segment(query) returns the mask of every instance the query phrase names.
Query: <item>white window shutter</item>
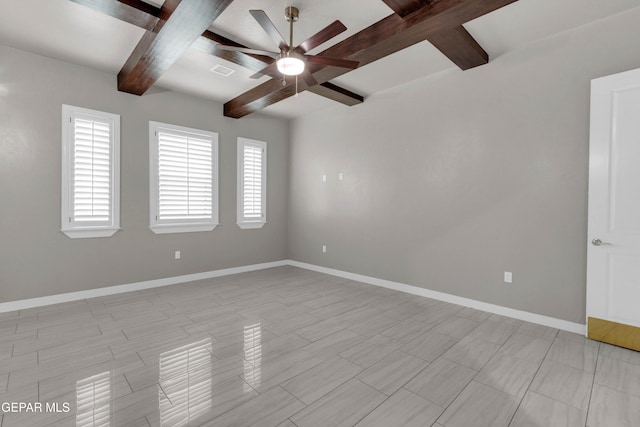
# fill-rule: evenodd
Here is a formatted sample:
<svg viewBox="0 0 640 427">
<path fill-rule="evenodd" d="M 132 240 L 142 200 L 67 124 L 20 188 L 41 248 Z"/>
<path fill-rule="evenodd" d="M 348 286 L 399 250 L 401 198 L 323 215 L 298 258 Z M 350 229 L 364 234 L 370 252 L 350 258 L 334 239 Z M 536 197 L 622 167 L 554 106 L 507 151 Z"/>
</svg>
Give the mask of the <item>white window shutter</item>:
<svg viewBox="0 0 640 427">
<path fill-rule="evenodd" d="M 210 140 L 160 131 L 158 136 L 159 146 L 159 205 L 158 216 L 160 220 L 211 219 L 212 213 L 212 145 Z"/>
<path fill-rule="evenodd" d="M 62 105 L 62 201 L 61 230 L 71 238 L 86 237 L 107 237 L 113 235 L 119 228 L 119 130 L 120 119 L 118 115 L 71 106 Z"/>
<path fill-rule="evenodd" d="M 266 203 L 265 197 L 266 191 L 266 142 L 251 140 L 244 138 L 238 138 L 238 225 L 242 228 L 259 228 L 263 226 L 266 221 L 266 215 L 265 211 Z"/>
<path fill-rule="evenodd" d="M 243 161 L 243 217 L 248 220 L 257 219 L 261 219 L 263 215 L 262 208 L 262 168 L 263 148 L 247 144 L 244 146 Z"/>
<path fill-rule="evenodd" d="M 95 120 L 89 120 L 75 117 L 73 121 L 74 135 L 74 150 L 73 193 L 74 199 L 73 218 L 75 222 L 87 221 L 108 222 L 111 216 L 111 192 L 110 188 L 111 174 L 111 149 L 110 145 L 112 131 L 109 123 Z"/>
<path fill-rule="evenodd" d="M 217 224 L 217 134 L 213 133 L 154 122 L 150 122 L 150 153 L 151 211 L 150 228 L 157 233 L 164 233 L 212 230 Z"/>
</svg>

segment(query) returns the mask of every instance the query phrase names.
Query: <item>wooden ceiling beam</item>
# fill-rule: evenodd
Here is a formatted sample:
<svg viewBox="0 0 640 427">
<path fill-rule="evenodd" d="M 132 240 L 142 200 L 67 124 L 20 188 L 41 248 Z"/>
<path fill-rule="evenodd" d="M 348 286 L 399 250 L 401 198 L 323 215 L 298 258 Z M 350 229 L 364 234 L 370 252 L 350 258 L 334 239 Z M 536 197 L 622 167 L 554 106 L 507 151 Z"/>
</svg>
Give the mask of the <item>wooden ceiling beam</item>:
<svg viewBox="0 0 640 427">
<path fill-rule="evenodd" d="M 438 0 L 381 0 L 388 6 L 398 15 L 401 17 L 404 17 L 422 8 L 430 5 Z"/>
<path fill-rule="evenodd" d="M 336 101 L 348 106 L 358 105 L 364 101 L 364 97 L 330 82 L 325 82 L 308 88 L 306 89 L 313 93 Z"/>
<path fill-rule="evenodd" d="M 160 9 L 141 0 L 70 0 L 76 3 L 90 8 L 144 29 L 153 30 L 160 16 Z M 191 47 L 201 51 L 226 60 L 254 71 L 260 71 L 273 60 L 269 57 L 257 55 L 249 55 L 244 53 L 218 49 L 216 45 L 221 44 L 240 47 L 247 47 L 237 42 L 207 29 L 202 34 Z M 337 85 L 328 82 L 308 89 L 312 92 L 346 105 L 351 106 L 363 102 L 363 97 Z"/>
<path fill-rule="evenodd" d="M 489 59 L 488 55 L 475 39 L 470 35 L 462 25 L 427 37 L 427 40 L 439 50 L 460 68 L 465 70 L 488 63 Z M 430 6 L 435 0 L 381 0 L 386 4 L 397 14 L 402 17 L 406 17 L 424 7 Z"/>
<path fill-rule="evenodd" d="M 435 34 L 429 36 L 427 40 L 462 70 L 466 70 L 489 63 L 489 55 L 462 25 L 457 27 Z"/>
<path fill-rule="evenodd" d="M 234 0 L 167 0 L 163 3 L 158 21 L 153 29 L 146 32 L 128 59 L 118 75 L 118 90 L 138 95 L 144 94 L 155 82 L 165 72 L 171 67 L 226 8 Z"/>
<path fill-rule="evenodd" d="M 403 17 L 393 14 L 370 26 L 320 53 L 320 55 L 354 60 L 360 62 L 360 67 L 392 54 L 440 33 L 454 29 L 467 22 L 515 2 L 516 0 L 439 0 Z M 295 89 L 292 84 L 282 87 L 280 81 L 271 80 L 242 94 L 225 104 L 225 116 L 239 118 L 294 95 Z M 349 71 L 341 68 L 316 66 L 313 70 L 315 79 L 320 83 L 333 79 Z M 298 92 L 308 90 L 304 82 L 298 82 Z"/>
</svg>

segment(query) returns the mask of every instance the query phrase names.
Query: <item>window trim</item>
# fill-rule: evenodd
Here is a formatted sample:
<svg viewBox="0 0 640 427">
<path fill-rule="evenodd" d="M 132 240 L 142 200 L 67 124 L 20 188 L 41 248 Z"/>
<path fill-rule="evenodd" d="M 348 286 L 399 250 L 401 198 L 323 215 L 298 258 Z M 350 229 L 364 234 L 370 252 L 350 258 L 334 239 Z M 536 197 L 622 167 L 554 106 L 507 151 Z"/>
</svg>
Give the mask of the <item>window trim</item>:
<svg viewBox="0 0 640 427">
<path fill-rule="evenodd" d="M 267 143 L 263 141 L 240 137 L 237 140 L 237 225 L 242 229 L 258 229 L 263 227 L 266 223 L 266 211 L 267 163 Z M 249 145 L 259 147 L 263 150 L 262 165 L 262 216 L 260 220 L 250 219 L 246 219 L 243 214 L 244 203 L 244 147 Z"/>
<path fill-rule="evenodd" d="M 149 194 L 150 208 L 149 227 L 154 233 L 159 234 L 212 231 L 218 225 L 219 205 L 219 176 L 218 133 L 158 122 L 149 121 L 149 153 L 150 169 Z M 158 173 L 159 157 L 158 146 L 159 142 L 157 132 L 160 130 L 184 134 L 190 134 L 210 139 L 212 144 L 212 161 L 211 206 L 212 212 L 211 219 L 203 220 L 192 220 L 164 222 L 158 219 L 159 209 L 159 178 Z"/>
<path fill-rule="evenodd" d="M 62 114 L 61 193 L 61 232 L 71 238 L 81 238 L 110 237 L 120 230 L 120 115 L 63 104 L 62 109 Z M 73 127 L 75 117 L 82 117 L 102 120 L 110 125 L 112 129 L 110 143 L 111 150 L 110 173 L 110 193 L 111 197 L 109 209 L 110 220 L 106 223 L 95 225 L 73 221 L 74 209 L 73 205 L 74 201 L 74 161 L 73 157 L 75 143 Z"/>
</svg>

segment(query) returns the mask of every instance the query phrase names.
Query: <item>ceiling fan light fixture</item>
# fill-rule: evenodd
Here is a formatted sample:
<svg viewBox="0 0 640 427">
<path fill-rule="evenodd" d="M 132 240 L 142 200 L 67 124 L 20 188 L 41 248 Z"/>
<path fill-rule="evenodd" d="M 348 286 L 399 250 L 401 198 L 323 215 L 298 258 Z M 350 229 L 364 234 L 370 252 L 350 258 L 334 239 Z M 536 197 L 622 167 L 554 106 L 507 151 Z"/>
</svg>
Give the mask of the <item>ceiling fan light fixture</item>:
<svg viewBox="0 0 640 427">
<path fill-rule="evenodd" d="M 285 75 L 290 76 L 295 76 L 299 75 L 303 73 L 305 69 L 305 65 L 304 61 L 296 56 L 287 54 L 281 56 L 277 61 L 277 67 L 279 72 Z"/>
</svg>

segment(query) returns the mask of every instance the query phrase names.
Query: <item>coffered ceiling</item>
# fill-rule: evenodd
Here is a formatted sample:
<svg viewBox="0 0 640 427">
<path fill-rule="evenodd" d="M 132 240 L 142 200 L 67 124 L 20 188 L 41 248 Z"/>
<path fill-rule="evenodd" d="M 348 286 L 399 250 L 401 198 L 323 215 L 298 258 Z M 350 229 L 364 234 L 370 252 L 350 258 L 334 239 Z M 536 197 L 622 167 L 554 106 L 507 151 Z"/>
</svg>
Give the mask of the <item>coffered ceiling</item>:
<svg viewBox="0 0 640 427">
<path fill-rule="evenodd" d="M 99 70 L 119 76 L 119 90 L 143 94 L 151 86 L 179 91 L 212 99 L 224 104 L 225 115 L 238 118 L 257 112 L 292 118 L 327 108 L 355 108 L 344 104 L 356 104 L 371 95 L 440 72 L 459 72 L 485 63 L 538 39 L 571 29 L 640 6 L 638 0 L 275 0 L 175 0 L 142 2 L 135 0 L 0 0 L 0 43 Z M 348 29 L 307 53 L 361 61 L 357 70 L 312 65 L 311 69 L 319 85 L 309 87 L 302 81 L 297 82 L 299 94 L 295 97 L 295 79 L 288 78 L 284 87 L 280 79 L 267 76 L 256 79 L 249 78 L 268 58 L 225 52 L 215 48 L 216 42 L 235 43 L 253 48 L 276 51 L 277 47 L 248 11 L 254 9 L 264 10 L 281 34 L 288 38 L 289 26 L 283 14 L 288 5 L 300 9 L 300 18 L 294 27 L 294 46 L 339 19 Z M 211 71 L 216 65 L 232 70 L 232 74 L 226 77 Z"/>
</svg>

